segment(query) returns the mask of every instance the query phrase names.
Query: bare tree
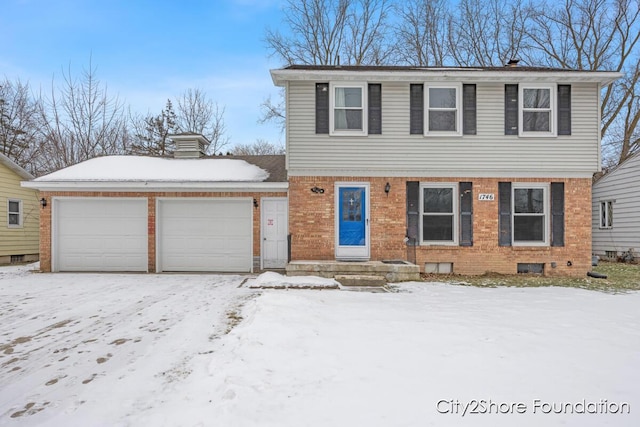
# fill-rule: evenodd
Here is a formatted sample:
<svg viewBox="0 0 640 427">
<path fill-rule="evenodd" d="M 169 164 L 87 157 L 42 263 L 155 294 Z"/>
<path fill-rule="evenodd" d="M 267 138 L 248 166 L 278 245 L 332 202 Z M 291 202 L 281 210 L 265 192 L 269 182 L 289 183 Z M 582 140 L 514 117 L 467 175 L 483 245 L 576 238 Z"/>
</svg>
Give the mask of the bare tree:
<svg viewBox="0 0 640 427">
<path fill-rule="evenodd" d="M 226 135 L 226 127 L 224 121 L 224 115 L 225 109 L 214 102 L 200 89 L 187 89 L 177 100 L 176 127 L 179 132 L 185 132 L 203 134 L 211 143 L 207 151 L 214 153 L 219 152 L 229 144 L 229 139 Z"/>
<path fill-rule="evenodd" d="M 175 147 L 169 136 L 177 131 L 177 117 L 174 111 L 171 100 L 167 100 L 165 108 L 157 116 L 149 115 L 145 116 L 135 115 L 130 117 L 132 140 L 127 150 L 132 154 L 154 156 L 165 156 L 173 154 Z"/>
<path fill-rule="evenodd" d="M 561 67 L 585 70 L 606 70 L 623 72 L 626 77 L 605 88 L 602 97 L 602 136 L 604 143 L 604 157 L 616 155 L 615 163 L 621 162 L 640 149 L 638 124 L 640 120 L 639 95 L 638 82 L 640 70 L 640 58 L 638 51 L 640 36 L 640 6 L 637 0 L 566 0 L 559 5 L 543 3 L 534 16 L 530 34 L 534 47 L 530 54 L 531 61 Z M 610 164 L 613 159 L 606 159 Z"/>
<path fill-rule="evenodd" d="M 528 34 L 527 27 L 533 9 L 525 6 L 521 0 L 460 0 L 457 13 L 452 14 L 453 18 L 449 21 L 448 42 L 449 46 L 447 50 L 452 56 L 454 64 L 460 66 L 501 66 L 505 64 L 511 59 L 517 58 L 526 47 Z"/>
<path fill-rule="evenodd" d="M 284 154 L 285 150 L 283 146 L 280 146 L 269 142 L 263 139 L 258 139 L 252 144 L 239 144 L 233 147 L 230 154 L 237 155 L 265 155 Z"/>
<path fill-rule="evenodd" d="M 390 30 L 388 23 L 393 4 L 391 0 L 287 0 L 283 12 L 283 25 L 287 30 L 285 35 L 278 30 L 267 29 L 265 39 L 268 50 L 287 65 L 338 65 L 342 63 L 352 65 L 384 65 L 392 61 L 392 49 L 388 35 Z M 261 105 L 260 123 L 274 121 L 284 128 L 284 100 L 274 103 L 269 97 Z"/>
<path fill-rule="evenodd" d="M 261 115 L 257 123 L 264 124 L 270 122 L 276 123 L 280 129 L 281 133 L 285 132 L 286 123 L 284 93 L 284 89 L 281 89 L 278 95 L 279 99 L 277 104 L 273 102 L 271 96 L 264 100 L 260 105 Z"/>
<path fill-rule="evenodd" d="M 0 82 L 0 152 L 10 158 L 22 167 L 35 174 L 38 172 L 34 167 L 33 159 L 37 152 L 37 136 L 41 126 L 38 101 L 31 96 L 28 84 L 24 84 L 19 81 L 12 82 L 6 79 Z"/>
<path fill-rule="evenodd" d="M 84 70 L 80 78 L 73 77 L 70 67 L 63 75 L 64 82 L 59 89 L 52 83 L 51 95 L 42 104 L 41 113 L 43 124 L 41 135 L 40 153 L 38 169 L 44 172 L 53 171 L 101 155 L 121 154 L 125 151 L 126 129 L 126 122 L 123 105 L 117 97 L 110 97 L 107 92 L 107 87 L 98 80 L 90 61 L 89 68 Z"/>
<path fill-rule="evenodd" d="M 384 65 L 390 62 L 391 49 L 389 48 L 388 29 L 388 16 L 391 11 L 391 6 L 388 0 L 353 0 L 346 21 L 346 35 L 344 45 L 344 61 L 349 64 L 356 65 Z"/>
<path fill-rule="evenodd" d="M 445 0 L 407 0 L 395 6 L 396 15 L 399 19 L 394 29 L 395 39 L 395 54 L 398 62 L 413 66 L 443 66 L 449 57 L 447 37 L 450 12 L 448 8 L 449 2 Z"/>
<path fill-rule="evenodd" d="M 344 41 L 344 30 L 346 26 L 351 0 L 287 0 L 284 10 L 283 24 L 291 35 L 283 35 L 280 31 L 267 29 L 265 39 L 268 49 L 287 64 L 335 65 L 339 64 Z"/>
</svg>

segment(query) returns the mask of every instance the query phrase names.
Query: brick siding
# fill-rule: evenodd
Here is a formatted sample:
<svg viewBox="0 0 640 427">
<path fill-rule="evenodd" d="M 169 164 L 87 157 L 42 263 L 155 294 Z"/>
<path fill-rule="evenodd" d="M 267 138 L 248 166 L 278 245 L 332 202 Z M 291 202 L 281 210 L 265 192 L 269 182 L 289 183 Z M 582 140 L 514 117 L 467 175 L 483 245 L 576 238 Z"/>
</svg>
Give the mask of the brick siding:
<svg viewBox="0 0 640 427">
<path fill-rule="evenodd" d="M 292 240 L 292 260 L 331 260 L 335 258 L 334 182 L 367 182 L 370 186 L 370 218 L 371 260 L 408 259 L 408 248 L 404 241 L 406 234 L 406 181 L 435 182 L 454 182 L 469 181 L 473 183 L 473 247 L 437 245 L 415 247 L 416 262 L 423 271 L 425 262 L 435 263 L 446 262 L 453 263 L 453 272 L 461 274 L 481 274 L 488 272 L 507 274 L 517 273 L 517 263 L 544 263 L 546 275 L 583 276 L 591 269 L 591 179 L 461 178 L 305 177 L 289 177 L 289 228 Z M 565 247 L 532 247 L 528 246 L 498 247 L 498 181 L 537 183 L 565 182 Z M 496 195 L 496 201 L 477 201 L 479 193 L 492 193 Z M 324 193 L 318 194 L 309 191 L 315 186 L 325 189 Z M 387 182 L 392 186 L 388 195 L 383 191 Z"/>
<path fill-rule="evenodd" d="M 176 192 L 41 192 L 40 197 L 46 198 L 48 203 L 46 208 L 41 210 L 40 217 L 40 271 L 45 272 L 50 272 L 52 268 L 51 259 L 51 223 L 52 197 L 91 197 L 148 198 L 148 272 L 156 272 L 156 198 L 221 198 L 256 198 L 259 202 L 257 208 L 253 208 L 253 257 L 259 257 L 261 248 L 260 233 L 261 205 L 260 200 L 264 197 L 287 197 L 287 192 L 190 192 L 186 193 Z"/>
</svg>

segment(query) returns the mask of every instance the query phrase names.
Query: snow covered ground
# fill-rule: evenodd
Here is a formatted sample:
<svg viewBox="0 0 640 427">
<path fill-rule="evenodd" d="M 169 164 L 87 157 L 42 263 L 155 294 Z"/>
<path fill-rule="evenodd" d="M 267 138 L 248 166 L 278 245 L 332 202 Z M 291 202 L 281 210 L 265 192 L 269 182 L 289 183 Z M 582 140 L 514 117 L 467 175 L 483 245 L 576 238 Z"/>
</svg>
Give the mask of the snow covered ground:
<svg viewBox="0 0 640 427">
<path fill-rule="evenodd" d="M 640 426 L 640 293 L 614 295 L 568 288 L 477 288 L 425 283 L 405 283 L 393 293 L 378 293 L 291 289 L 303 284 L 281 278 L 284 289 L 254 289 L 250 285 L 261 282 L 274 286 L 274 274 L 246 282 L 246 277 L 233 275 L 201 275 L 41 274 L 28 272 L 30 267 L 0 267 L 0 425 L 13 426 L 515 426 Z M 322 279 L 309 279 L 312 287 L 322 287 Z"/>
</svg>

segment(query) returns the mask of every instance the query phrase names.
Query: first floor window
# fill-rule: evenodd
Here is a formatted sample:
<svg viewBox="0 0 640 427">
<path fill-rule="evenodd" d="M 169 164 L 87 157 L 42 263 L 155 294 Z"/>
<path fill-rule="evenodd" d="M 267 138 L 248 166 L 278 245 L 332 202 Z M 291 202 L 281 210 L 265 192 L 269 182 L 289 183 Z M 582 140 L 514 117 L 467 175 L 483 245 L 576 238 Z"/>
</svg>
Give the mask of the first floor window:
<svg viewBox="0 0 640 427">
<path fill-rule="evenodd" d="M 365 113 L 366 109 L 366 84 L 342 85 L 332 84 L 331 99 L 332 112 L 330 117 L 332 122 L 331 131 L 335 133 L 353 134 L 358 135 L 366 134 L 366 117 Z"/>
<path fill-rule="evenodd" d="M 549 212 L 548 191 L 548 186 L 544 185 L 513 184 L 513 209 L 512 213 L 513 223 L 513 240 L 514 244 L 539 244 L 543 245 L 548 243 Z"/>
<path fill-rule="evenodd" d="M 612 228 L 613 224 L 613 201 L 601 201 L 600 204 L 600 229 L 607 229 Z"/>
<path fill-rule="evenodd" d="M 421 184 L 421 242 L 428 244 L 457 244 L 457 226 L 458 221 L 457 216 L 458 209 L 457 204 L 457 186 L 454 184 L 425 184 Z"/>
<path fill-rule="evenodd" d="M 22 203 L 20 200 L 16 200 L 8 199 L 8 227 L 20 227 L 22 224 Z"/>
</svg>

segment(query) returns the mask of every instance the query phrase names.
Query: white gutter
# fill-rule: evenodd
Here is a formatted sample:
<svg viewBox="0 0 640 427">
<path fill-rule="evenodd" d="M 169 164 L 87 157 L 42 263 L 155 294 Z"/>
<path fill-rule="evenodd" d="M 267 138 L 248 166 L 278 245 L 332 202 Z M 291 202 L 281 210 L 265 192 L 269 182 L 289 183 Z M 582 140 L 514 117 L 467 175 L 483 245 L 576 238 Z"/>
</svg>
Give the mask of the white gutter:
<svg viewBox="0 0 640 427">
<path fill-rule="evenodd" d="M 386 81 L 405 82 L 414 82 L 426 80 L 433 81 L 503 82 L 517 81 L 536 82 L 578 82 L 599 83 L 603 86 L 610 84 L 624 75 L 618 72 L 596 71 L 542 71 L 528 70 L 490 71 L 475 69 L 429 69 L 399 70 L 392 71 L 386 70 L 360 70 L 335 68 L 327 70 L 275 69 L 270 71 L 273 82 L 276 86 L 284 86 L 285 82 L 292 81 L 342 80 L 349 81 L 361 80 L 382 82 Z"/>
<path fill-rule="evenodd" d="M 119 191 L 160 192 L 164 191 L 201 192 L 205 191 L 218 192 L 257 192 L 284 191 L 288 190 L 288 182 L 211 182 L 189 181 L 23 181 L 20 186 L 35 189 L 42 191 Z"/>
</svg>

